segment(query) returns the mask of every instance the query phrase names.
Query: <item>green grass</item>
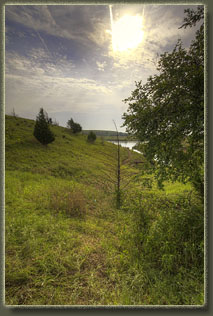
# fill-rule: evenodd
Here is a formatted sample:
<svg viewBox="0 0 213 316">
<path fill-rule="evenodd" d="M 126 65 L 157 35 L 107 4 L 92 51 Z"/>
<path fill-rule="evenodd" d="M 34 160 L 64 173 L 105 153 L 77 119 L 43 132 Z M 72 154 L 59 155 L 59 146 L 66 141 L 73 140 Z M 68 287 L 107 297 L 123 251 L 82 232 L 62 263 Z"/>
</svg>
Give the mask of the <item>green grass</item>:
<svg viewBox="0 0 213 316">
<path fill-rule="evenodd" d="M 37 142 L 33 136 L 34 121 L 25 119 L 6 116 L 6 169 L 5 190 L 6 194 L 5 227 L 5 279 L 6 283 L 5 294 L 5 304 L 10 305 L 166 305 L 175 304 L 180 305 L 189 304 L 202 305 L 204 301 L 203 288 L 203 273 L 202 260 L 203 252 L 202 233 L 203 208 L 189 184 L 166 183 L 164 191 L 158 190 L 152 176 L 146 175 L 143 164 L 135 165 L 134 160 L 141 160 L 142 156 L 125 148 L 121 148 L 122 172 L 122 187 L 133 177 L 122 193 L 122 206 L 119 211 L 115 206 L 116 155 L 117 149 L 115 145 L 98 138 L 94 144 L 87 143 L 85 135 L 71 135 L 67 129 L 56 126 L 51 127 L 57 139 L 46 147 Z M 147 179 L 151 179 L 154 183 L 151 188 Z M 176 234 L 177 242 L 171 237 Z M 133 173 L 139 176 L 134 180 Z M 161 244 L 169 246 L 163 248 Z"/>
</svg>

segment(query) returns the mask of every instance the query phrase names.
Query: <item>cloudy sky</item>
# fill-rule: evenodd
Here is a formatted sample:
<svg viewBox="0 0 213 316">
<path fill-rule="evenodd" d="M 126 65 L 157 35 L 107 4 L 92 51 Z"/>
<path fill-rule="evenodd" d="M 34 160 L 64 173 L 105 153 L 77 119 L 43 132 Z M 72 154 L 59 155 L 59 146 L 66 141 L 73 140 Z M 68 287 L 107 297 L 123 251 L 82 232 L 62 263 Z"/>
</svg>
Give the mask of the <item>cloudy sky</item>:
<svg viewBox="0 0 213 316">
<path fill-rule="evenodd" d="M 195 28 L 178 29 L 182 24 L 184 16 L 184 9 L 189 7 L 196 9 L 196 6 L 172 5 L 115 4 L 111 6 L 104 5 L 6 5 L 5 14 L 5 79 L 6 83 L 5 94 L 6 103 L 5 108 L 6 114 L 11 114 L 13 107 L 18 116 L 27 118 L 35 119 L 41 106 L 45 109 L 50 117 L 57 120 L 61 126 L 66 126 L 67 121 L 72 117 L 75 121 L 81 124 L 83 129 L 99 129 L 114 130 L 113 119 L 117 123 L 119 130 L 124 131 L 121 117 L 128 107 L 122 100 L 129 97 L 135 86 L 135 81 L 141 80 L 144 84 L 148 77 L 156 73 L 157 56 L 166 51 L 171 51 L 180 37 L 184 46 L 188 48 L 195 33 Z"/>
</svg>

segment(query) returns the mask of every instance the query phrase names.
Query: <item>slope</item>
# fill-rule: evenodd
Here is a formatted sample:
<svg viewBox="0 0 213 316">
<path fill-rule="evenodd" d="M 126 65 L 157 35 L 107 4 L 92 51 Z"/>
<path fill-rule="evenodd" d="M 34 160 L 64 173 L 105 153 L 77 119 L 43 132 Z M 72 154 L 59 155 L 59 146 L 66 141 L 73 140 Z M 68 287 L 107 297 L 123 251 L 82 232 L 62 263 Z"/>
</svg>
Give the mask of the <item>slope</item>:
<svg viewBox="0 0 213 316">
<path fill-rule="evenodd" d="M 158 190 L 153 176 L 147 173 L 144 156 L 121 147 L 122 208 L 118 210 L 115 206 L 117 151 L 117 146 L 98 138 L 94 144 L 88 143 L 85 135 L 72 135 L 66 128 L 50 126 L 56 137 L 55 141 L 47 146 L 41 145 L 33 136 L 34 121 L 21 118 L 6 116 L 5 141 L 6 145 L 5 162 L 6 167 L 5 194 L 6 203 L 5 208 L 5 304 L 10 305 L 163 305 L 189 305 L 204 304 L 203 281 L 203 206 L 193 192 L 189 184 L 167 183 L 163 192 Z"/>
<path fill-rule="evenodd" d="M 56 126 L 51 127 L 56 137 L 55 141 L 47 146 L 41 145 L 33 136 L 34 121 L 15 117 L 6 116 L 6 129 L 5 133 L 6 153 L 5 157 L 6 171 L 6 234 L 5 238 L 6 250 L 6 303 L 11 305 L 82 304 L 120 304 L 119 286 L 112 291 L 119 276 L 115 274 L 121 263 L 119 259 L 122 250 L 119 239 L 119 226 L 122 221 L 118 212 L 114 206 L 114 195 L 116 176 L 116 161 L 117 149 L 116 145 L 98 140 L 93 144 L 88 143 L 84 135 L 71 135 L 67 129 Z M 131 153 L 131 158 L 128 150 L 121 148 L 121 161 L 129 161 L 122 167 L 130 173 L 138 171 L 132 166 L 131 161 L 141 159 L 137 153 Z"/>
</svg>

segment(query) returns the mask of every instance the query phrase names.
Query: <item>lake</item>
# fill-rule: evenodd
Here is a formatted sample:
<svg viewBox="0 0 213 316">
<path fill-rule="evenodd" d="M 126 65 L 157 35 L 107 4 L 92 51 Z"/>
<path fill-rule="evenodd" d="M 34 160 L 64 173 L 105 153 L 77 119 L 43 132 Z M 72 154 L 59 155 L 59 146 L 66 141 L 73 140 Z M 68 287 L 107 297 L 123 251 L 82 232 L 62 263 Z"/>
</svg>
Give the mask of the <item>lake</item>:
<svg viewBox="0 0 213 316">
<path fill-rule="evenodd" d="M 126 147 L 139 153 L 141 153 L 135 149 L 132 148 L 137 144 L 137 141 L 119 141 L 119 142 L 122 147 Z M 113 143 L 117 145 L 117 141 L 108 141 L 112 143 Z"/>
</svg>

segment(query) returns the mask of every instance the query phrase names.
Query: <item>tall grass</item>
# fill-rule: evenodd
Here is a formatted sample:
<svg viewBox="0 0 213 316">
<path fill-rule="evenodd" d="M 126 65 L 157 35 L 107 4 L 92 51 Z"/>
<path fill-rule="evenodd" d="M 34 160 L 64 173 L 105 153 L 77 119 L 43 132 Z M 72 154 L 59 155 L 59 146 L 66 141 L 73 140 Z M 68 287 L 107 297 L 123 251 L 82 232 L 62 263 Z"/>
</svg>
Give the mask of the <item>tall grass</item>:
<svg viewBox="0 0 213 316">
<path fill-rule="evenodd" d="M 121 147 L 122 172 L 127 177 L 124 182 L 132 181 L 122 190 L 122 205 L 120 210 L 116 209 L 114 185 L 109 178 L 115 179 L 116 155 L 116 145 L 98 140 L 91 146 L 84 135 L 73 136 L 64 128 L 52 126 L 57 139 L 45 148 L 32 137 L 34 121 L 18 118 L 6 117 L 6 175 L 5 190 L 6 194 L 5 227 L 5 257 L 6 261 L 5 274 L 6 285 L 5 298 L 7 305 L 169 305 L 200 305 L 204 304 L 203 227 L 203 205 L 194 193 L 190 185 L 177 183 L 165 185 L 165 191 L 158 190 L 154 178 L 146 173 L 143 164 L 135 165 L 134 161 L 143 158 L 138 154 Z"/>
<path fill-rule="evenodd" d="M 180 193 L 175 195 L 163 195 L 153 191 L 151 192 L 131 191 L 130 197 L 127 197 L 123 209 L 131 218 L 130 223 L 135 222 L 131 226 L 131 237 L 130 247 L 135 250 L 133 254 L 135 262 L 141 271 L 146 274 L 147 283 L 146 290 L 149 294 L 147 304 L 162 304 L 171 305 L 198 304 L 202 305 L 204 302 L 204 216 L 203 205 L 194 192 Z M 136 271 L 136 284 L 142 284 L 138 281 L 142 278 Z M 134 290 L 135 284 L 134 282 L 132 295 L 137 295 L 139 285 Z"/>
</svg>

